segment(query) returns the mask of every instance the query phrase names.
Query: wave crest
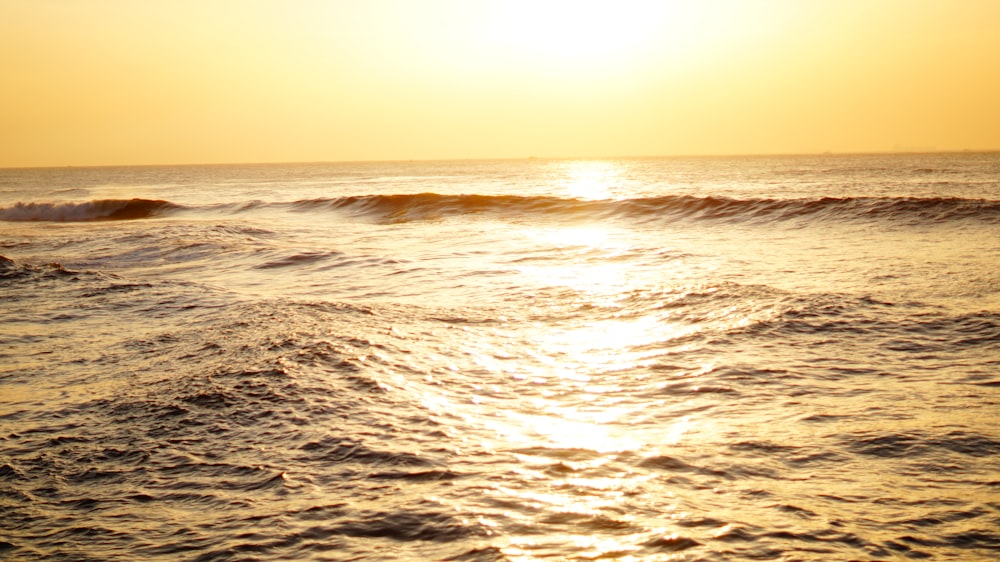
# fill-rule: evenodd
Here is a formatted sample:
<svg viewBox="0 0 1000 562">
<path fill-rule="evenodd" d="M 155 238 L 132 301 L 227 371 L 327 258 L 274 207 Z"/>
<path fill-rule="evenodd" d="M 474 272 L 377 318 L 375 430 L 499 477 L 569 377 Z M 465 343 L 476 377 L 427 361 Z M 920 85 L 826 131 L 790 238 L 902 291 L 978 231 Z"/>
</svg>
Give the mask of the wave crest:
<svg viewBox="0 0 1000 562">
<path fill-rule="evenodd" d="M 631 219 L 684 218 L 737 221 L 788 220 L 803 218 L 838 221 L 845 220 L 883 220 L 909 222 L 935 222 L 972 219 L 1000 222 L 1000 201 L 954 198 L 930 198 L 828 197 L 813 199 L 737 199 L 724 197 L 679 195 L 613 200 L 589 200 L 548 196 L 486 195 L 473 194 L 454 195 L 421 193 L 417 194 L 368 195 L 302 200 L 291 204 L 294 211 L 305 212 L 333 209 L 379 220 L 398 222 L 433 219 L 458 215 L 493 213 L 501 214 L 508 213 L 587 218 L 627 217 Z"/>
<path fill-rule="evenodd" d="M 297 212 L 335 211 L 382 222 L 408 222 L 468 215 L 530 216 L 594 220 L 617 218 L 644 221 L 670 219 L 714 220 L 746 222 L 800 220 L 841 221 L 885 221 L 915 224 L 963 220 L 976 220 L 1000 224 L 1000 201 L 956 198 L 830 197 L 810 199 L 735 198 L 711 196 L 674 195 L 611 200 L 592 200 L 549 196 L 417 193 L 382 195 L 373 194 L 301 200 L 289 203 L 237 202 L 206 208 L 239 213 L 266 208 Z M 174 210 L 189 208 L 168 201 L 135 198 L 63 203 L 20 202 L 8 208 L 0 208 L 0 221 L 38 221 L 71 222 L 143 219 L 161 215 Z"/>
<path fill-rule="evenodd" d="M 131 220 L 147 218 L 159 215 L 170 210 L 181 207 L 168 201 L 134 198 L 132 199 L 117 199 L 95 200 L 84 202 L 56 203 L 26 203 L 20 202 L 10 207 L 0 209 L 0 221 L 27 221 L 76 222 L 111 220 Z"/>
</svg>

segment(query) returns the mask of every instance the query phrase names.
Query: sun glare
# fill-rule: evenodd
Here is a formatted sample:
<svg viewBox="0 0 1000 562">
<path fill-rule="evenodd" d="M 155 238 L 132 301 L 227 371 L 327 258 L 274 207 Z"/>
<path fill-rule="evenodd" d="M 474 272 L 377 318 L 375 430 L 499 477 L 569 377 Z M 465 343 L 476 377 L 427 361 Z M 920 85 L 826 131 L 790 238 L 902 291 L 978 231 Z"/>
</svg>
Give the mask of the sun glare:
<svg viewBox="0 0 1000 562">
<path fill-rule="evenodd" d="M 564 164 L 565 179 L 563 183 L 567 193 L 574 198 L 594 200 L 611 198 L 613 193 L 619 188 L 622 181 L 621 174 L 621 167 L 610 162 L 600 161 L 575 161 Z"/>
<path fill-rule="evenodd" d="M 495 4 L 487 16 L 489 23 L 488 39 L 496 47 L 517 58 L 524 64 L 536 66 L 561 75 L 600 70 L 646 69 L 660 61 L 697 60 L 707 43 L 720 44 L 754 26 L 753 14 L 738 6 L 720 12 L 719 7 L 689 0 L 623 0 L 616 2 L 601 0 L 545 0 L 539 1 L 513 0 Z"/>
<path fill-rule="evenodd" d="M 586 58 L 617 53 L 635 46 L 643 40 L 643 21 L 649 21 L 642 12 L 650 12 L 657 2 L 622 4 L 610 2 L 582 1 L 567 2 L 561 1 L 538 2 L 532 1 L 514 1 L 501 4 L 496 14 L 495 37 L 513 46 L 528 50 L 541 56 L 557 58 Z"/>
</svg>

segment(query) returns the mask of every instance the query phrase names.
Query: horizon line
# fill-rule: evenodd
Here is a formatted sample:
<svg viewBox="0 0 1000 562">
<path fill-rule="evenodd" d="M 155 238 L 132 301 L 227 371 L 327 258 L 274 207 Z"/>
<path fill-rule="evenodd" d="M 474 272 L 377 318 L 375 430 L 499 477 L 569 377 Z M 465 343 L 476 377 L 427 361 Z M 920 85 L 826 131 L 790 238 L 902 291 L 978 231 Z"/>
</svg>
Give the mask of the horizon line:
<svg viewBox="0 0 1000 562">
<path fill-rule="evenodd" d="M 597 156 L 537 156 L 533 155 L 516 157 L 424 158 L 333 160 L 269 161 L 194 162 L 180 163 L 94 164 L 32 165 L 0 166 L 0 170 L 58 169 L 80 168 L 179 167 L 216 166 L 261 166 L 294 165 L 405 163 L 510 161 L 611 160 L 647 159 L 710 158 L 794 157 L 815 156 L 858 156 L 867 155 L 972 154 L 1000 153 L 1000 148 L 980 149 L 938 149 L 928 148 L 911 150 L 859 151 L 788 152 L 754 153 L 680 154 Z"/>
</svg>

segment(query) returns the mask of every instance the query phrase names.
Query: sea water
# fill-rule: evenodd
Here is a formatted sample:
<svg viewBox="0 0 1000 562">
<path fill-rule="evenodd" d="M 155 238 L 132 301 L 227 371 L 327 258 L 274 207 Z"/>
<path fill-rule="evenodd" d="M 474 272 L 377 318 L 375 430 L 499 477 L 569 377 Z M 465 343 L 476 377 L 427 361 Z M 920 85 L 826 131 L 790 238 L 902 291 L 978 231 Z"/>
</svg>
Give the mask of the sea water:
<svg viewBox="0 0 1000 562">
<path fill-rule="evenodd" d="M 0 556 L 12 560 L 906 560 L 995 560 L 1000 548 L 1000 153 L 424 162 L 19 169 L 0 170 Z"/>
</svg>

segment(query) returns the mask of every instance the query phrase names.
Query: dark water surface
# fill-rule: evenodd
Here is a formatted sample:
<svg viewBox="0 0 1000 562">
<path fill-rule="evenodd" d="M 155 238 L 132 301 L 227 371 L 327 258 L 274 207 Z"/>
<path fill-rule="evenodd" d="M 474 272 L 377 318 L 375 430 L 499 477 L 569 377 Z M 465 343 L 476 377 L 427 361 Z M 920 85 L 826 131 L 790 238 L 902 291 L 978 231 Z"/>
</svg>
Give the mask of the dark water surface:
<svg viewBox="0 0 1000 562">
<path fill-rule="evenodd" d="M 439 162 L 0 170 L 0 504 L 0 560 L 79 560 L 995 560 L 1000 547 L 1000 154 L 954 154 L 547 161 Z"/>
</svg>

